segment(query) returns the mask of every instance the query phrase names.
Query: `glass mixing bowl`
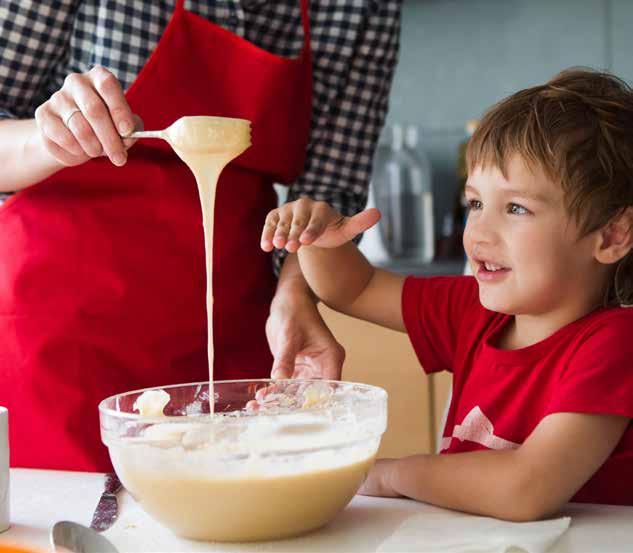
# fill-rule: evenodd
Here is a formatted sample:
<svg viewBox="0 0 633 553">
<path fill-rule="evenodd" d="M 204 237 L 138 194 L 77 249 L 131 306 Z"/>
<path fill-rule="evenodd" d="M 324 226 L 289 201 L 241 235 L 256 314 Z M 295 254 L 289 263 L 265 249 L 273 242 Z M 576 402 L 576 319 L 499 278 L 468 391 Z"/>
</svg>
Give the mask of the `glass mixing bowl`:
<svg viewBox="0 0 633 553">
<path fill-rule="evenodd" d="M 209 414 L 209 383 L 194 383 L 127 392 L 105 399 L 100 405 L 101 434 L 120 480 L 148 514 L 180 536 L 193 539 L 220 541 L 252 541 L 285 538 L 318 528 L 330 521 L 354 496 L 373 464 L 387 420 L 387 394 L 382 388 L 350 382 L 302 380 L 242 380 L 214 382 L 214 415 Z M 169 394 L 169 401 L 163 410 L 164 416 L 142 417 L 133 405 L 144 392 L 162 390 Z"/>
</svg>

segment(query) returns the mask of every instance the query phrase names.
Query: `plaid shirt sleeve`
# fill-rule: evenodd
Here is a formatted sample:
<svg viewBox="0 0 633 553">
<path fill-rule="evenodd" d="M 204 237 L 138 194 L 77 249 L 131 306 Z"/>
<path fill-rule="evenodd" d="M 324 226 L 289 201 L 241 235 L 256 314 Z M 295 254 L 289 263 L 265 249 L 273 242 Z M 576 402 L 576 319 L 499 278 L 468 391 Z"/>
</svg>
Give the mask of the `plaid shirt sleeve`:
<svg viewBox="0 0 633 553">
<path fill-rule="evenodd" d="M 343 214 L 349 216 L 361 211 L 366 204 L 374 151 L 387 113 L 389 93 L 399 50 L 401 0 L 366 2 L 363 29 L 353 44 L 345 43 L 345 48 L 355 48 L 350 62 L 349 54 L 344 58 L 344 48 L 337 47 L 337 33 L 331 29 L 313 54 L 313 120 L 304 173 L 289 189 L 287 201 L 292 201 L 304 196 L 317 200 L 327 202 Z M 273 257 L 274 268 L 277 275 L 287 251 L 275 249 Z M 343 35 L 345 22 L 330 21 L 330 25 L 340 25 Z M 350 12 L 350 18 L 359 15 Z M 339 78 L 344 70 L 345 78 Z"/>
<path fill-rule="evenodd" d="M 47 90 L 51 73 L 56 66 L 64 63 L 69 51 L 70 36 L 76 9 L 74 0 L 64 0 L 56 2 L 45 3 L 34 0 L 3 0 L 0 4 L 0 117 L 33 117 L 33 107 L 45 101 L 49 95 Z"/>
<path fill-rule="evenodd" d="M 33 107 L 43 102 L 48 96 L 46 89 L 52 69 L 67 57 L 75 9 L 73 0 L 68 0 L 52 3 L 44 3 L 33 0 L 1 0 L 0 5 L 0 119 L 33 117 Z M 12 194 L 0 193 L 0 204 Z"/>
</svg>

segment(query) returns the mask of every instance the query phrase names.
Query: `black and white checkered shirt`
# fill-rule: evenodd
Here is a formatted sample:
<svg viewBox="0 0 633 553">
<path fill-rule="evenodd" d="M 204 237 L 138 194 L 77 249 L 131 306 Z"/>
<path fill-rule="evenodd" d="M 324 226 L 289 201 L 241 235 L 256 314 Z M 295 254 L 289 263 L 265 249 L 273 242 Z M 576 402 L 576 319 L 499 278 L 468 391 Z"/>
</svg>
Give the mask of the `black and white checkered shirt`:
<svg viewBox="0 0 633 553">
<path fill-rule="evenodd" d="M 313 65 L 313 120 L 304 173 L 290 187 L 288 201 L 304 196 L 326 201 L 348 216 L 357 212 L 365 206 L 374 149 L 387 112 L 389 91 L 398 53 L 401 0 L 311 0 L 310 11 Z M 97 63 L 111 70 L 126 88 L 133 82 L 158 42 L 175 6 L 175 0 L 0 0 L 0 117 L 32 118 L 36 108 L 62 86 L 65 76 L 72 72 L 85 72 Z M 297 56 L 301 50 L 303 36 L 299 0 L 189 0 L 184 7 L 279 56 Z"/>
</svg>

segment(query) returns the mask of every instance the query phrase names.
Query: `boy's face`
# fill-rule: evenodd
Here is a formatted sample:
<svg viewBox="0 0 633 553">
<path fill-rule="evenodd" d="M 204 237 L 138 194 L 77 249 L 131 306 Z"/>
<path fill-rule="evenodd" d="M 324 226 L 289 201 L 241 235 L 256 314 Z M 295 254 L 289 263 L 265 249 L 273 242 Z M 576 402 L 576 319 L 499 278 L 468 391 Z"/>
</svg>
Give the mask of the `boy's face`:
<svg viewBox="0 0 633 553">
<path fill-rule="evenodd" d="M 480 301 L 486 309 L 509 314 L 543 315 L 558 312 L 563 313 L 587 302 L 587 297 L 595 295 L 593 283 L 596 265 L 593 255 L 594 241 L 591 234 L 580 239 L 578 227 L 565 209 L 562 186 L 550 181 L 541 170 L 529 170 L 520 157 L 515 155 L 510 160 L 507 167 L 508 179 L 495 167 L 475 168 L 466 184 L 466 196 L 470 209 L 464 235 L 464 245 L 473 273 L 478 280 Z"/>
</svg>

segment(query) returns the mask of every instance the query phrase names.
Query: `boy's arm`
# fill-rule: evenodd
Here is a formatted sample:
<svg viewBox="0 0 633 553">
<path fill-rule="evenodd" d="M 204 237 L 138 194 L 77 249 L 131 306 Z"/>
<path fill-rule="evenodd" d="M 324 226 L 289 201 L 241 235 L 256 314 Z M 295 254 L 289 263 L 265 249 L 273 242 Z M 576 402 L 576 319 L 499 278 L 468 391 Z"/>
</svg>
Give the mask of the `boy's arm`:
<svg viewBox="0 0 633 553">
<path fill-rule="evenodd" d="M 554 514 L 575 494 L 606 460 L 618 443 L 631 420 L 620 416 L 571 413 L 555 413 L 543 419 L 524 443 L 518 449 L 495 451 L 491 450 L 441 455 L 420 455 L 394 460 L 379 461 L 373 469 L 360 492 L 367 495 L 404 496 L 431 503 L 443 507 L 515 521 L 524 521 L 540 519 Z"/>
<path fill-rule="evenodd" d="M 399 331 L 405 331 L 401 307 L 401 299 L 404 277 L 372 266 L 351 241 L 339 247 L 330 249 L 313 246 L 304 246 L 298 249 L 299 260 L 303 274 L 311 288 L 321 301 L 336 311 Z"/>
<path fill-rule="evenodd" d="M 261 246 L 264 251 L 272 251 L 273 247 L 284 248 L 291 253 L 297 252 L 302 272 L 310 287 L 320 300 L 337 311 L 400 331 L 405 331 L 401 310 L 401 297 L 404 277 L 374 268 L 353 244 L 352 239 L 378 222 L 381 213 L 375 208 L 369 209 L 350 217 L 343 216 L 326 203 L 302 198 L 273 210 L 268 214 L 261 238 Z"/>
</svg>

